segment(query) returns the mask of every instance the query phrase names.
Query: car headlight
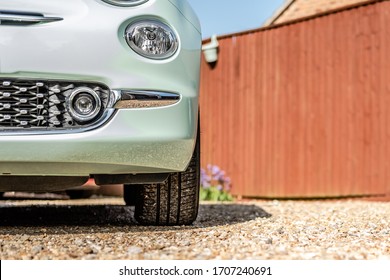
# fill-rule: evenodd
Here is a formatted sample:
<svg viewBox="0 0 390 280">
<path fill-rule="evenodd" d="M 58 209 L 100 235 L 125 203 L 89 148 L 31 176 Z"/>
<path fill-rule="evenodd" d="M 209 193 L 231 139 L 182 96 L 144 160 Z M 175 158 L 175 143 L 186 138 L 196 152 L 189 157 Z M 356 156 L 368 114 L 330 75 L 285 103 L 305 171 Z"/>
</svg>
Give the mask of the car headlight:
<svg viewBox="0 0 390 280">
<path fill-rule="evenodd" d="M 126 7 L 139 5 L 148 1 L 149 0 L 101 0 L 103 1 L 110 4 L 118 6 Z"/>
<path fill-rule="evenodd" d="M 178 41 L 177 37 L 172 29 L 167 25 L 161 22 L 152 20 L 144 20 L 142 21 L 134 22 L 127 27 L 125 33 L 125 37 L 128 44 L 135 52 L 145 57 L 155 59 L 163 59 L 167 58 L 171 56 L 177 51 L 178 47 Z"/>
</svg>

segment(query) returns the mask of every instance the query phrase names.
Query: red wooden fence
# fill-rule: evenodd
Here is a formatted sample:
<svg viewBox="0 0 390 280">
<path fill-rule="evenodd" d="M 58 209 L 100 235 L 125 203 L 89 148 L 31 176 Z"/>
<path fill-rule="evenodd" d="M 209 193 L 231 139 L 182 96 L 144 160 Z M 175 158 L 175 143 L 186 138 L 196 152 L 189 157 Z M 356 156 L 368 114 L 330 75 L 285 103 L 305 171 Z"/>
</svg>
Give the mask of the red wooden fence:
<svg viewBox="0 0 390 280">
<path fill-rule="evenodd" d="M 213 68 L 203 61 L 201 81 L 201 103 L 202 165 L 217 164 L 231 176 L 233 183 L 233 192 L 244 196 L 265 197 L 319 197 L 384 194 L 390 192 L 390 1 L 380 1 L 371 4 L 289 24 L 219 38 L 220 46 L 218 64 Z"/>
</svg>

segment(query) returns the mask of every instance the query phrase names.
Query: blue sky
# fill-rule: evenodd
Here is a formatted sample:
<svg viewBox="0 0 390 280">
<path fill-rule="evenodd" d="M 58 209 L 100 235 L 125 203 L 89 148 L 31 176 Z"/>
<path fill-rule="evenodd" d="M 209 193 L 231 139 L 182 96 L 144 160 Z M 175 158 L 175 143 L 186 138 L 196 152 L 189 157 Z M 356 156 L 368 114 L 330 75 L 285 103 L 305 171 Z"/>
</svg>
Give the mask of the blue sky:
<svg viewBox="0 0 390 280">
<path fill-rule="evenodd" d="M 264 22 L 280 7 L 281 7 L 285 0 L 188 0 L 198 15 L 202 25 L 203 38 L 207 38 L 214 34 L 220 35 L 223 34 L 236 32 L 261 27 Z"/>
</svg>

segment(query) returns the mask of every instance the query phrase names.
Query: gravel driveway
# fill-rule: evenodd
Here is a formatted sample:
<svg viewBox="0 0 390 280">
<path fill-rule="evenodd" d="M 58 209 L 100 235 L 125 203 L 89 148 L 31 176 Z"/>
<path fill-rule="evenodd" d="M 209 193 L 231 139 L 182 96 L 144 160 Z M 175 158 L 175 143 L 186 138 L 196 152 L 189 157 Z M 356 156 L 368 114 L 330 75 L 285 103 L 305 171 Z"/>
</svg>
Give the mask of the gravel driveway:
<svg viewBox="0 0 390 280">
<path fill-rule="evenodd" d="M 201 203 L 199 218 L 192 227 L 140 227 L 129 215 L 134 209 L 130 207 L 122 207 L 122 200 L 115 198 L 99 198 L 77 201 L 63 200 L 0 201 L 0 259 L 7 259 L 390 259 L 390 203 L 382 202 L 348 201 L 252 201 L 223 204 Z"/>
</svg>

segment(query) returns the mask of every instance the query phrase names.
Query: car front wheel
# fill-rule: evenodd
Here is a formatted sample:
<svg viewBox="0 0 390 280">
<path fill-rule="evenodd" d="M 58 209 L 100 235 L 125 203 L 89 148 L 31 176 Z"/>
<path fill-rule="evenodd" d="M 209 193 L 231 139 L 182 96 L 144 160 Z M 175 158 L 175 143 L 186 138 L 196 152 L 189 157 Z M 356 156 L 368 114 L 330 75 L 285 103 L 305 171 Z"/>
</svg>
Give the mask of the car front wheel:
<svg viewBox="0 0 390 280">
<path fill-rule="evenodd" d="M 131 191 L 132 186 L 126 186 L 129 191 L 125 193 L 125 200 L 127 205 L 135 204 L 135 219 L 142 225 L 168 226 L 177 225 L 190 225 L 196 220 L 198 212 L 199 202 L 200 165 L 200 138 L 198 132 L 198 137 L 195 149 L 189 165 L 184 172 L 172 173 L 165 182 L 158 184 L 149 184 L 139 185 Z"/>
</svg>

